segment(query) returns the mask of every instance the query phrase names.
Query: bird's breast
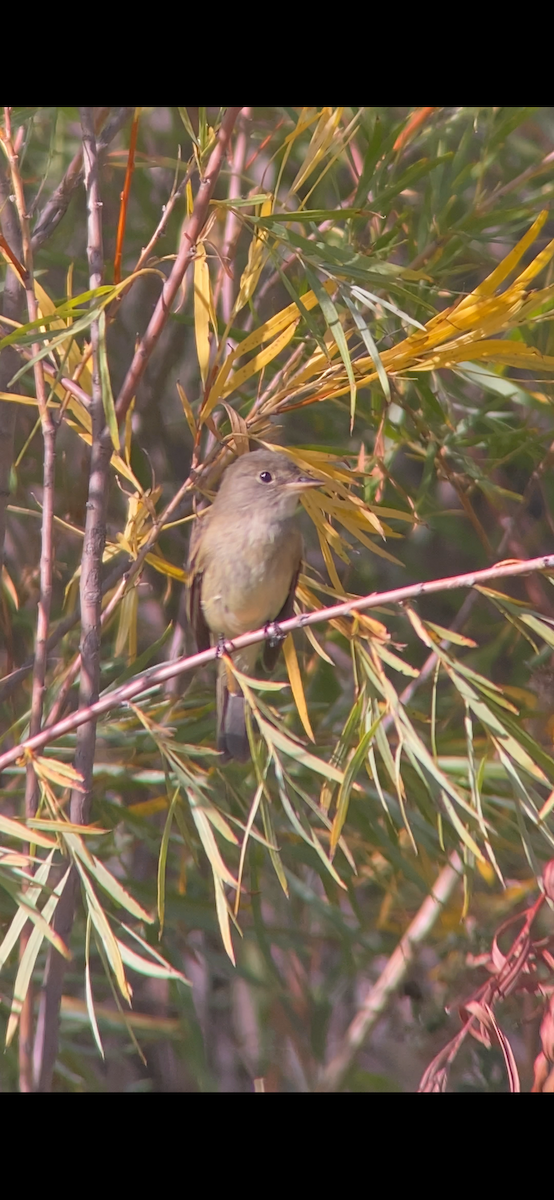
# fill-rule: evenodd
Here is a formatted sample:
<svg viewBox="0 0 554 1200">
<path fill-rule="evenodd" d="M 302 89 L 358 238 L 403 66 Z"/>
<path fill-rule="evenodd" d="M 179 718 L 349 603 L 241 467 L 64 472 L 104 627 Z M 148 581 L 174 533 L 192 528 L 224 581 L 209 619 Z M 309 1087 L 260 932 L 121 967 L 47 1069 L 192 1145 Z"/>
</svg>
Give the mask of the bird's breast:
<svg viewBox="0 0 554 1200">
<path fill-rule="evenodd" d="M 206 621 L 213 633 L 231 638 L 263 625 L 277 616 L 287 598 L 293 577 L 299 565 L 302 550 L 301 535 L 293 521 L 263 527 L 255 520 L 241 521 L 230 533 L 228 526 L 224 537 L 220 537 L 218 529 L 206 542 L 203 555 L 202 606 Z"/>
</svg>

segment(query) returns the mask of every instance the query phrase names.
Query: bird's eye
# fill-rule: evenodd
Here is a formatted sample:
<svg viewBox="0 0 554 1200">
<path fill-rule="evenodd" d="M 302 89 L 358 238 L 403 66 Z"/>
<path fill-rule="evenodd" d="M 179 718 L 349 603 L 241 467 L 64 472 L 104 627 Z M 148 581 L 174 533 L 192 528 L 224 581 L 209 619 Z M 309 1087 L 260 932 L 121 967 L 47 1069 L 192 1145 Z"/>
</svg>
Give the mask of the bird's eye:
<svg viewBox="0 0 554 1200">
<path fill-rule="evenodd" d="M 266 471 L 261 472 L 259 477 L 262 482 L 267 483 L 272 482 L 273 478 L 270 472 Z"/>
</svg>

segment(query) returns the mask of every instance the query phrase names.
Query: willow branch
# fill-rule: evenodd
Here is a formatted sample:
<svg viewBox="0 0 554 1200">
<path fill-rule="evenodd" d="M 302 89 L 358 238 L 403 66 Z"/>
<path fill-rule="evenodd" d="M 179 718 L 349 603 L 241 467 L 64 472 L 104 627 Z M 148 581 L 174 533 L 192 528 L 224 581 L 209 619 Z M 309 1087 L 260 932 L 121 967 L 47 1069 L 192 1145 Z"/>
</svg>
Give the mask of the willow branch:
<svg viewBox="0 0 554 1200">
<path fill-rule="evenodd" d="M 53 527 L 55 448 L 56 429 L 51 411 L 48 407 L 46 387 L 42 362 L 36 362 L 34 366 L 34 381 L 41 422 L 44 446 L 40 582 L 32 689 L 30 725 L 31 737 L 38 732 L 42 724 L 43 701 L 47 659 L 47 643 L 52 591 L 53 557 Z M 25 289 L 29 321 L 35 321 L 39 314 L 34 288 L 33 263 L 29 221 L 17 155 L 11 135 L 11 110 L 5 108 L 5 146 L 9 164 L 13 191 L 20 225 Z M 25 809 L 27 818 L 35 815 L 38 801 L 38 784 L 31 765 L 27 773 Z M 40 348 L 37 342 L 32 348 L 33 355 L 38 355 Z"/>
<path fill-rule="evenodd" d="M 74 157 L 57 189 L 47 202 L 37 219 L 32 237 L 32 249 L 36 252 L 53 233 L 64 216 L 73 195 L 83 180 L 83 152 L 81 147 Z M 116 110 L 103 129 L 97 145 L 97 153 L 101 156 L 134 111 L 133 107 L 116 108 Z M 101 108 L 96 117 L 96 130 L 101 129 L 110 108 Z"/>
<path fill-rule="evenodd" d="M 31 696 L 30 735 L 38 734 L 42 724 L 44 691 L 47 661 L 47 641 L 51 607 L 53 568 L 53 522 L 55 467 L 55 444 L 56 428 L 47 403 L 46 385 L 42 363 L 36 362 L 34 368 L 34 380 L 43 438 L 43 481 L 39 594 Z M 35 321 L 39 315 L 34 286 L 33 259 L 29 220 L 18 158 L 18 152 L 11 135 L 11 108 L 5 107 L 4 140 L 21 234 L 22 280 L 25 291 L 29 321 Z M 33 993 L 29 987 L 21 1010 L 19 1046 L 19 1083 L 21 1092 L 31 1092 L 33 1087 L 32 1067 Z M 34 817 L 38 806 L 39 788 L 33 765 L 29 762 L 26 774 L 25 817 Z M 20 943 L 23 952 L 27 937 L 26 929 Z M 34 356 L 40 349 L 36 343 L 31 349 Z"/>
<path fill-rule="evenodd" d="M 10 475 L 13 462 L 13 452 L 16 415 L 16 405 L 8 401 L 0 401 L 0 569 L 3 562 L 5 537 L 6 511 L 10 488 Z M 7 173 L 4 168 L 4 163 L 0 161 L 0 218 L 2 234 L 18 259 L 22 256 L 20 229 L 15 208 L 11 198 L 11 188 Z M 9 266 L 6 271 L 2 303 L 2 313 L 11 321 L 21 322 L 23 313 L 23 292 L 17 272 Z M 17 353 L 13 347 L 7 346 L 0 353 L 0 391 L 6 392 L 10 381 L 18 367 Z"/>
<path fill-rule="evenodd" d="M 81 634 L 81 666 L 79 704 L 91 711 L 98 696 L 100 675 L 101 572 L 106 530 L 106 512 L 111 447 L 103 442 L 101 435 L 105 425 L 99 357 L 101 336 L 99 324 L 96 319 L 91 326 L 92 364 L 92 393 L 89 408 L 92 430 L 89 482 L 80 582 Z M 50 1092 L 58 1045 L 59 1012 L 65 964 L 59 952 L 50 946 L 41 994 L 34 1051 L 34 1076 L 37 1091 Z M 92 107 L 82 107 L 80 111 L 83 140 L 84 171 L 87 200 L 87 251 L 91 291 L 97 289 L 103 281 L 102 203 L 100 197 L 98 157 Z M 93 764 L 96 741 L 96 721 L 92 715 L 78 730 L 74 764 L 83 781 L 83 790 L 72 789 L 70 803 L 70 819 L 75 824 L 88 823 L 90 808 Z M 57 906 L 54 924 L 67 943 L 73 923 L 77 891 L 77 877 L 73 869 Z"/>
<path fill-rule="evenodd" d="M 419 947 L 429 934 L 451 896 L 462 874 L 462 865 L 458 854 L 455 850 L 438 877 L 435 884 L 389 959 L 377 982 L 370 987 L 361 1007 L 349 1026 L 338 1051 L 322 1073 L 317 1091 L 334 1092 L 338 1091 L 355 1060 L 357 1053 L 405 978 Z"/>
<path fill-rule="evenodd" d="M 281 623 L 279 627 L 284 635 L 299 629 L 388 604 L 398 604 L 425 596 L 462 588 L 472 588 L 494 580 L 518 577 L 534 571 L 554 572 L 554 554 L 523 561 L 510 561 L 477 571 L 415 584 L 355 598 L 332 606 L 300 614 Z M 215 646 L 205 651 L 142 672 L 117 689 L 103 695 L 98 701 L 86 708 L 79 709 L 50 728 L 10 749 L 0 756 L 0 771 L 18 759 L 25 751 L 32 752 L 130 700 L 149 689 L 162 684 L 174 676 L 194 670 L 214 660 L 220 652 Z M 227 654 L 274 637 L 274 629 L 266 627 L 225 642 L 224 649 Z"/>
<path fill-rule="evenodd" d="M 235 123 L 240 112 L 240 107 L 228 108 L 219 131 L 215 147 L 210 157 L 205 175 L 200 184 L 192 214 L 182 236 L 180 249 L 172 269 L 166 281 L 147 329 L 137 349 L 122 386 L 116 404 L 116 411 L 119 422 L 124 418 L 154 349 L 168 320 L 172 306 L 187 270 L 194 258 L 196 243 L 208 216 L 209 206 Z M 110 437 L 106 430 L 105 439 Z"/>
</svg>

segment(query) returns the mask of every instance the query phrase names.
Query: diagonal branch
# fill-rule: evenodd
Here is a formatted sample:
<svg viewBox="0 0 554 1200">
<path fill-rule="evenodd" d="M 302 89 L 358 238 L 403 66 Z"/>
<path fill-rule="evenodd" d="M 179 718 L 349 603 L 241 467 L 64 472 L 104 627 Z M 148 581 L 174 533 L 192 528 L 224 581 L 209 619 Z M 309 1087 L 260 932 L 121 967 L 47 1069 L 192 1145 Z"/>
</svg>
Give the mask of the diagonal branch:
<svg viewBox="0 0 554 1200">
<path fill-rule="evenodd" d="M 419 947 L 430 932 L 450 898 L 462 874 L 462 865 L 458 853 L 454 851 L 387 963 L 380 977 L 370 988 L 360 1009 L 350 1024 L 339 1049 L 323 1071 L 319 1082 L 318 1091 L 335 1092 L 339 1090 L 356 1057 L 359 1050 L 404 979 Z"/>
<path fill-rule="evenodd" d="M 83 150 L 79 149 L 69 166 L 59 186 L 47 202 L 37 219 L 32 237 L 32 248 L 35 253 L 53 233 L 64 216 L 73 195 L 83 179 Z M 102 130 L 97 143 L 97 152 L 100 157 L 135 110 L 131 107 L 117 108 Z M 98 113 L 96 121 L 96 129 L 101 128 L 110 108 L 101 108 Z"/>
<path fill-rule="evenodd" d="M 282 622 L 279 627 L 284 635 L 299 629 L 388 604 L 401 604 L 405 601 L 460 588 L 472 588 L 490 581 L 521 576 L 534 572 L 554 572 L 554 554 L 523 561 L 510 561 L 477 571 L 414 584 L 349 600 L 342 603 L 301 614 Z M 138 696 L 146 690 L 162 684 L 174 676 L 189 672 L 214 660 L 221 652 L 218 646 L 142 672 L 117 689 L 105 694 L 89 707 L 79 709 L 50 728 L 10 749 L 0 756 L 0 771 L 17 760 L 25 752 L 33 752 L 50 742 Z M 225 642 L 224 650 L 230 654 L 247 646 L 261 643 L 274 635 L 274 630 L 266 627 Z"/>
<path fill-rule="evenodd" d="M 170 274 L 167 279 L 147 329 L 136 351 L 118 396 L 116 407 L 118 422 L 124 418 L 153 351 L 158 342 L 170 314 L 172 305 L 176 297 L 186 272 L 195 255 L 196 242 L 207 219 L 209 206 L 235 123 L 240 112 L 240 107 L 228 108 L 219 131 L 215 147 L 210 157 L 205 175 L 201 181 L 191 217 L 183 233 L 180 249 Z"/>
</svg>

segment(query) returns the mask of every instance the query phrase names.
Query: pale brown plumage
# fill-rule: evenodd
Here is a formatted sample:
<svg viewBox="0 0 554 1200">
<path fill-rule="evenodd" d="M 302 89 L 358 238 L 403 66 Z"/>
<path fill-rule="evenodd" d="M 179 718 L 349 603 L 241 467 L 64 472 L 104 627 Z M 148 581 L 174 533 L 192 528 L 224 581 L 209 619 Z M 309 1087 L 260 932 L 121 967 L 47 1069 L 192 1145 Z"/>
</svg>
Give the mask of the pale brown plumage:
<svg viewBox="0 0 554 1200">
<path fill-rule="evenodd" d="M 279 622 L 293 615 L 294 596 L 302 558 L 302 538 L 294 517 L 300 492 L 319 483 L 305 474 L 283 453 L 260 450 L 241 457 L 226 470 L 213 506 L 197 521 L 192 536 L 189 557 L 189 616 L 199 650 L 205 649 L 222 637 L 230 639 L 273 621 Z M 246 761 L 250 754 L 245 722 L 244 699 L 237 682 L 222 661 L 219 665 L 217 696 L 218 720 L 218 748 L 229 758 Z M 233 658 L 239 670 L 246 674 L 254 672 L 259 646 L 252 646 L 235 653 Z M 262 662 L 268 671 L 274 668 L 280 646 L 265 642 Z"/>
</svg>

